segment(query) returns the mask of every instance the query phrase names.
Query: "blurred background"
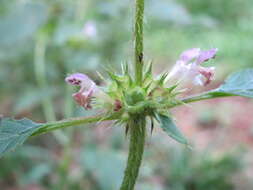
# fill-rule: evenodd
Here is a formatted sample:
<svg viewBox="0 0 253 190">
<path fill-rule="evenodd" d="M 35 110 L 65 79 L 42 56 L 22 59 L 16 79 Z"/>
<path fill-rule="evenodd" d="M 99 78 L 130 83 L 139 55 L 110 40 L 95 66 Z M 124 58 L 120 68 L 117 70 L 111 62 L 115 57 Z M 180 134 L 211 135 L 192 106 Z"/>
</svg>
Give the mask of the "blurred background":
<svg viewBox="0 0 253 190">
<path fill-rule="evenodd" d="M 76 90 L 65 84 L 64 79 L 67 74 L 75 72 L 82 72 L 87 74 L 99 84 L 104 84 L 97 73 L 105 74 L 105 68 L 114 68 L 118 71 L 122 62 L 132 63 L 133 0 L 11 0 L 0 0 L 0 115 L 18 118 L 27 117 L 38 122 L 58 120 L 63 118 L 93 114 L 77 106 L 70 96 Z M 235 97 L 207 101 L 173 109 L 177 123 L 193 145 L 192 151 L 176 143 L 160 130 L 156 129 L 151 137 L 149 133 L 144 158 L 136 190 L 245 190 L 253 189 L 253 119 L 252 115 L 253 101 L 248 99 Z M 127 155 L 128 142 L 124 135 L 124 129 L 120 127 L 110 127 L 111 123 L 107 122 L 88 126 L 82 126 L 32 138 L 24 146 L 0 159 L 0 190 L 116 190 L 121 183 Z M 253 67 L 253 4 L 251 0 L 146 0 L 145 26 L 145 61 L 153 60 L 155 74 L 169 70 L 176 61 L 182 51 L 195 47 L 207 49 L 217 47 L 219 51 L 216 59 L 207 64 L 216 66 L 216 79 L 209 87 L 192 89 L 191 94 L 217 87 L 228 74 L 243 68 Z"/>
</svg>

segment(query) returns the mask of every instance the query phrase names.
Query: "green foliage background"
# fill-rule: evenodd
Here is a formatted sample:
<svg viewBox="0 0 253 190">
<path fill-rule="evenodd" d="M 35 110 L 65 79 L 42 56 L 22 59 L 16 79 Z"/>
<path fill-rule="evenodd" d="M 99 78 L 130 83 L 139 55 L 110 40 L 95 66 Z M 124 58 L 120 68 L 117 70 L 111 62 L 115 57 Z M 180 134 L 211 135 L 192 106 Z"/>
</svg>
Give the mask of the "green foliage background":
<svg viewBox="0 0 253 190">
<path fill-rule="evenodd" d="M 133 1 L 125 0 L 57 0 L 53 1 L 43 0 L 0 0 L 0 115 L 20 117 L 29 117 L 39 122 L 73 116 L 87 115 L 92 114 L 76 106 L 71 97 L 73 90 L 64 83 L 64 79 L 67 73 L 82 72 L 88 74 L 100 84 L 104 83 L 98 76 L 97 72 L 105 73 L 104 68 L 109 66 L 119 70 L 121 63 L 126 61 L 131 62 L 132 51 L 133 13 Z M 253 23 L 253 3 L 249 0 L 214 0 L 210 1 L 196 0 L 147 0 L 145 16 L 145 54 L 147 60 L 153 59 L 156 74 L 170 68 L 176 61 L 180 53 L 185 49 L 194 47 L 209 48 L 216 47 L 220 50 L 217 57 L 213 62 L 217 69 L 216 83 L 220 83 L 229 72 L 253 66 Z M 32 138 L 26 146 L 0 160 L 0 189 L 27 189 L 35 187 L 42 189 L 85 189 L 100 190 L 116 189 L 121 182 L 127 150 L 127 143 L 122 129 L 118 128 L 109 129 L 104 126 L 111 124 L 104 124 L 100 128 L 90 127 L 80 127 L 73 131 L 67 130 L 63 132 L 71 142 L 64 145 L 59 140 L 56 135 L 45 135 L 38 138 Z M 246 145 L 246 151 L 223 150 L 217 151 L 218 147 L 210 144 L 206 151 L 197 147 L 191 154 L 182 147 L 174 144 L 165 135 L 161 141 L 161 133 L 156 131 L 148 142 L 144 164 L 137 190 L 145 189 L 200 190 L 213 189 L 226 190 L 243 188 L 239 181 L 243 179 L 246 189 L 252 189 L 252 184 L 245 174 L 248 166 L 244 162 L 249 152 Z M 206 124 L 222 119 L 209 110 L 197 114 L 196 120 Z M 95 23 L 97 34 L 93 37 L 87 37 L 81 31 L 86 22 Z M 45 55 L 41 57 L 40 50 L 45 47 Z M 51 108 L 56 113 L 55 117 L 49 114 Z M 217 113 L 224 112 L 223 106 Z M 225 127 L 221 123 L 218 128 Z M 253 105 L 249 100 L 248 104 Z"/>
</svg>

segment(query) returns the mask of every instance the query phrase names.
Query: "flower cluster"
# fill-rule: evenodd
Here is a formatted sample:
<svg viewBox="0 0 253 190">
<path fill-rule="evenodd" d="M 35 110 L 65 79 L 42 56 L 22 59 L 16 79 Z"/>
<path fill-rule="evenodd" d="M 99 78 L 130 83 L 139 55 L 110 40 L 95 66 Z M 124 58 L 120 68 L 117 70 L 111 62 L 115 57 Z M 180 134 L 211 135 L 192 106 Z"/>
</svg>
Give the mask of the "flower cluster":
<svg viewBox="0 0 253 190">
<path fill-rule="evenodd" d="M 65 78 L 66 82 L 72 85 L 80 87 L 80 90 L 72 95 L 75 100 L 78 104 L 86 109 L 92 109 L 92 98 L 95 98 L 99 102 L 103 101 L 110 105 L 110 109 L 114 111 L 119 111 L 124 106 L 133 106 L 142 101 L 152 101 L 159 102 L 159 104 L 165 104 L 169 101 L 177 101 L 175 98 L 178 93 L 174 91 L 179 81 L 190 82 L 196 85 L 208 85 L 214 78 L 214 67 L 203 67 L 201 64 L 215 57 L 217 49 L 211 49 L 206 51 L 202 51 L 198 48 L 194 48 L 186 51 L 181 54 L 180 59 L 176 63 L 169 74 L 162 75 L 161 79 L 154 79 L 152 75 L 152 63 L 147 71 L 144 75 L 143 83 L 142 87 L 136 86 L 127 68 L 124 70 L 123 75 L 117 75 L 112 72 L 108 71 L 108 73 L 111 79 L 111 83 L 108 87 L 108 92 L 106 93 L 99 88 L 87 75 L 79 73 L 72 74 Z M 177 82 L 171 87 L 167 88 L 165 82 L 169 80 L 170 81 L 176 80 Z"/>
</svg>

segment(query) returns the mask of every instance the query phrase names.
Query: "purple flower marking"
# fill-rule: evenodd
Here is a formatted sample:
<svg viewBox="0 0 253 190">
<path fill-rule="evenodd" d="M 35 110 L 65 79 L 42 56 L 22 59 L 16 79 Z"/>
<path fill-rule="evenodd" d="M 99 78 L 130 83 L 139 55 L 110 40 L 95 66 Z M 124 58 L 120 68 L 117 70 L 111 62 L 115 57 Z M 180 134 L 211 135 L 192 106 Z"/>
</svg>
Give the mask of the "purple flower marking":
<svg viewBox="0 0 253 190">
<path fill-rule="evenodd" d="M 79 86 L 81 87 L 80 90 L 72 95 L 75 100 L 78 104 L 86 109 L 91 109 L 91 98 L 96 96 L 99 94 L 100 90 L 97 86 L 87 75 L 80 73 L 76 73 L 71 75 L 70 75 L 67 77 L 65 79 L 66 82 L 72 85 Z"/>
<path fill-rule="evenodd" d="M 210 59 L 216 58 L 215 57 L 218 50 L 217 48 L 214 48 L 206 51 L 202 51 L 200 52 L 198 57 L 197 59 L 197 63 L 200 64 L 209 60 Z"/>
</svg>

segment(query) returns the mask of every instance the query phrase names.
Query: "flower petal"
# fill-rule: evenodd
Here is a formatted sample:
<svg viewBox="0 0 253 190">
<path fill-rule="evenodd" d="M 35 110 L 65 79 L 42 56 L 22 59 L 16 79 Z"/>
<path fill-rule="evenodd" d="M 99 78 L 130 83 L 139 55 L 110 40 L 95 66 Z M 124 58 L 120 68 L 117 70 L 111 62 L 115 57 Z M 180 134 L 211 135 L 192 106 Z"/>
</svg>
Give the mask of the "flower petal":
<svg viewBox="0 0 253 190">
<path fill-rule="evenodd" d="M 200 67 L 199 69 L 199 73 L 206 78 L 206 80 L 204 84 L 205 86 L 211 83 L 211 82 L 214 78 L 215 67 Z"/>
<path fill-rule="evenodd" d="M 185 63 L 185 62 L 179 60 L 174 66 L 169 74 L 168 73 L 167 80 L 173 78 L 179 78 L 183 76 L 184 74 L 184 73 L 188 72 L 188 69 L 186 64 Z"/>
<path fill-rule="evenodd" d="M 78 104 L 86 109 L 90 109 L 92 108 L 91 105 L 91 100 L 93 93 L 93 92 L 91 89 L 90 91 L 84 92 L 79 92 L 72 95 L 75 100 Z"/>
<path fill-rule="evenodd" d="M 206 51 L 202 51 L 201 52 L 199 48 L 195 48 L 184 51 L 181 55 L 180 58 L 172 69 L 172 71 L 171 71 L 166 79 L 166 81 L 168 80 L 175 79 L 181 83 L 192 83 L 196 85 L 207 85 L 213 80 L 214 76 L 214 72 L 215 68 L 213 67 L 204 67 L 200 66 L 200 64 L 210 59 L 214 58 L 218 50 L 219 49 L 215 48 Z M 190 61 L 194 59 L 197 61 L 190 62 Z"/>
<path fill-rule="evenodd" d="M 180 56 L 180 60 L 186 62 L 188 62 L 192 60 L 193 59 L 198 57 L 200 52 L 200 48 L 194 48 L 187 50 L 183 52 Z"/>
<path fill-rule="evenodd" d="M 194 77 L 193 84 L 197 86 L 198 85 L 199 86 L 203 86 L 204 84 L 203 80 L 203 76 L 200 74 L 198 74 L 198 75 Z"/>
<path fill-rule="evenodd" d="M 76 73 L 72 74 L 65 78 L 65 81 L 70 84 L 73 85 L 80 86 L 86 81 L 91 81 L 91 80 L 87 75 L 80 73 Z"/>
<path fill-rule="evenodd" d="M 201 51 L 197 59 L 197 64 L 200 64 L 209 60 L 210 59 L 216 58 L 215 57 L 215 56 L 218 50 L 217 48 L 215 48 L 205 51 Z"/>
</svg>

